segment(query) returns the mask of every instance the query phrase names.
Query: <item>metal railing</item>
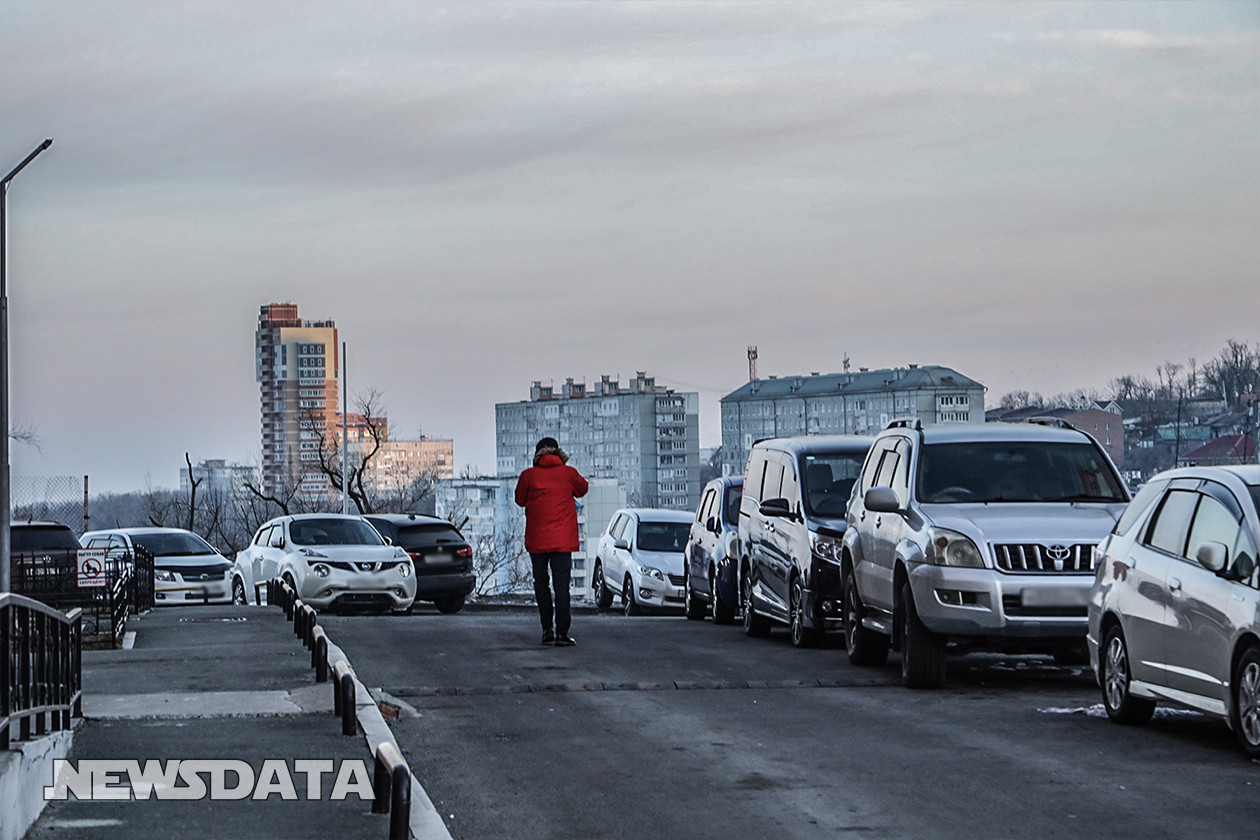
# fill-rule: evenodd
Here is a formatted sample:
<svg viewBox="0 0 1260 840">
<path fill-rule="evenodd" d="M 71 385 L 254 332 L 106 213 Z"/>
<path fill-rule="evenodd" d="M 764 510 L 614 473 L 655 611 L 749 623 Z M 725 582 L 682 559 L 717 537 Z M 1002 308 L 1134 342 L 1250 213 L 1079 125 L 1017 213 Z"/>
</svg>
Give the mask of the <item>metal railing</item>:
<svg viewBox="0 0 1260 840">
<path fill-rule="evenodd" d="M 65 613 L 30 598 L 11 593 L 0 593 L 0 749 L 9 749 L 12 737 L 12 725 L 17 724 L 17 739 L 21 740 L 71 728 L 73 718 L 82 716 L 81 701 L 82 690 L 81 673 L 82 611 L 77 608 Z"/>
<path fill-rule="evenodd" d="M 153 607 L 153 557 L 146 551 L 137 551 L 134 557 L 129 555 L 106 558 L 101 585 L 81 586 L 76 551 L 66 550 L 13 555 L 11 567 L 11 588 L 13 592 L 62 610 L 81 608 L 83 633 L 90 637 L 108 637 L 111 648 L 120 643 L 126 620 L 132 610 L 141 611 Z"/>
</svg>

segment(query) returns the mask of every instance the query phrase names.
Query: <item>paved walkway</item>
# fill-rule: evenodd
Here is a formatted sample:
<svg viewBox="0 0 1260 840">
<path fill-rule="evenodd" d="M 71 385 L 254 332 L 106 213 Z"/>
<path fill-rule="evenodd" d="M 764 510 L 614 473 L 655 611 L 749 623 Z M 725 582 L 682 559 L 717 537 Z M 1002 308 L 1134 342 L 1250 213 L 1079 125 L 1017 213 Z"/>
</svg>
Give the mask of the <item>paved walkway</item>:
<svg viewBox="0 0 1260 840">
<path fill-rule="evenodd" d="M 29 840 L 116 838 L 386 838 L 389 816 L 370 814 L 370 802 L 357 794 L 370 785 L 372 759 L 363 736 L 343 737 L 339 719 L 332 714 L 332 683 L 316 684 L 309 656 L 278 607 L 167 607 L 130 619 L 131 649 L 83 653 L 85 725 L 76 735 L 70 761 L 78 776 L 64 778 L 81 791 L 92 790 L 91 799 L 52 800 L 28 835 Z M 160 781 L 147 799 L 124 769 L 113 779 L 86 777 L 84 760 L 137 760 L 136 772 L 147 770 L 173 773 L 171 761 L 207 761 L 200 768 L 226 768 L 196 776 L 221 795 L 193 798 L 185 777 L 168 787 Z M 189 777 L 199 766 L 182 764 Z M 190 798 L 169 798 L 174 791 Z"/>
</svg>

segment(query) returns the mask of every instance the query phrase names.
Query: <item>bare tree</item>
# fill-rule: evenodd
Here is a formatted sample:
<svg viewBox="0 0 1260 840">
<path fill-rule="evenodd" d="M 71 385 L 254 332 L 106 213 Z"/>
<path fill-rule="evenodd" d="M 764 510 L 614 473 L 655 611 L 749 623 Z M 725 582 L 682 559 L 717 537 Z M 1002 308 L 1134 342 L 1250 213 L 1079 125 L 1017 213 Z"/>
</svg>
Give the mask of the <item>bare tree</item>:
<svg viewBox="0 0 1260 840">
<path fill-rule="evenodd" d="M 1203 368 L 1203 378 L 1208 387 L 1230 407 L 1241 407 L 1245 394 L 1254 394 L 1260 391 L 1260 345 L 1253 347 L 1230 338 L 1220 355 L 1206 363 Z"/>
</svg>

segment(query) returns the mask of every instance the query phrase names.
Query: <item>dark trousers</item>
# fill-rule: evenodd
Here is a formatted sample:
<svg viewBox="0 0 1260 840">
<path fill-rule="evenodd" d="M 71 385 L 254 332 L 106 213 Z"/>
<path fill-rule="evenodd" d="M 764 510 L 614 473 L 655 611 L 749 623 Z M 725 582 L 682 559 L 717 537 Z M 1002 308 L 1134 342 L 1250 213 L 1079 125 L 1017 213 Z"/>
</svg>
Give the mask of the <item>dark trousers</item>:
<svg viewBox="0 0 1260 840">
<path fill-rule="evenodd" d="M 543 631 L 553 629 L 553 606 L 552 589 L 554 586 L 554 631 L 561 636 L 567 635 L 571 624 L 570 596 L 571 554 L 567 552 L 549 552 L 545 553 L 530 553 L 535 593 Z"/>
</svg>

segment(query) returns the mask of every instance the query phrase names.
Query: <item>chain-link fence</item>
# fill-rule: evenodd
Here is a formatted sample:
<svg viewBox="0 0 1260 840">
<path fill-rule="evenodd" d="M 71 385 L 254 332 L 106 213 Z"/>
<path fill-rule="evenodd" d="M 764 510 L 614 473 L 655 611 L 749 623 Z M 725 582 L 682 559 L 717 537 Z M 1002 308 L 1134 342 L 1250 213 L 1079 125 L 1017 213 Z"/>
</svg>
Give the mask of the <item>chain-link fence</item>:
<svg viewBox="0 0 1260 840">
<path fill-rule="evenodd" d="M 84 479 L 80 476 L 11 476 L 11 487 L 12 519 L 16 521 L 25 520 L 48 520 L 66 525 L 78 533 L 82 532 L 84 519 L 83 499 Z"/>
</svg>

